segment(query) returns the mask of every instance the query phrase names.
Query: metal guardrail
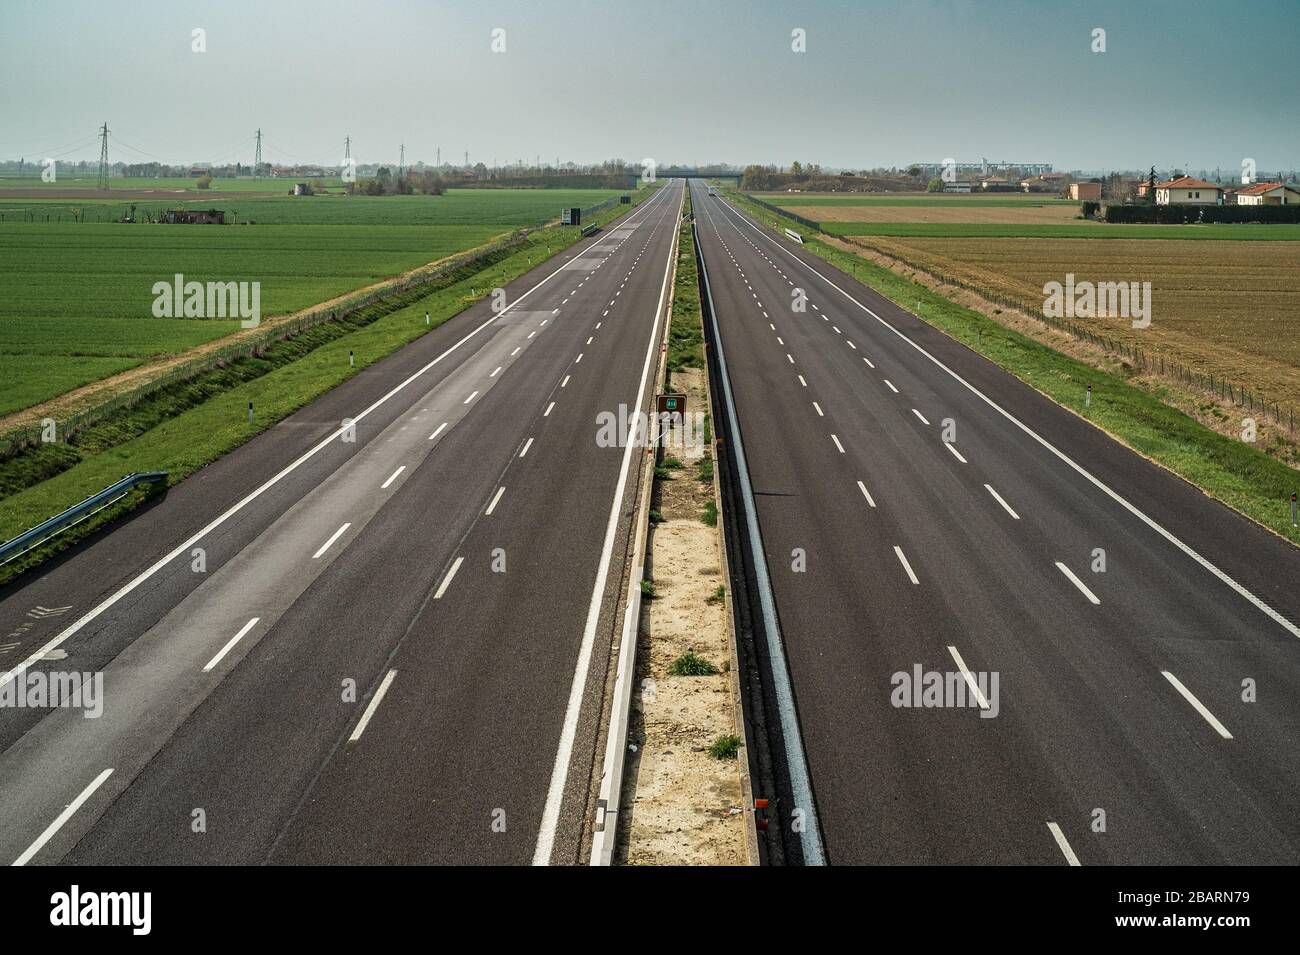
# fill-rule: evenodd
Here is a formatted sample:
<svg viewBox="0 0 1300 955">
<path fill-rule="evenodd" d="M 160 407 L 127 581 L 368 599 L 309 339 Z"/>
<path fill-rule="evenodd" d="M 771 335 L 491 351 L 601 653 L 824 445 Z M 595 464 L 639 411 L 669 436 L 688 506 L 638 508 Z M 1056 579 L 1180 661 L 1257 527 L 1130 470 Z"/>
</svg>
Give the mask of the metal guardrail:
<svg viewBox="0 0 1300 955">
<path fill-rule="evenodd" d="M 112 485 L 12 539 L 0 545 L 0 566 L 44 543 L 63 531 L 85 520 L 119 500 L 132 490 L 142 484 L 163 482 L 168 475 L 167 471 L 133 472 Z"/>
</svg>

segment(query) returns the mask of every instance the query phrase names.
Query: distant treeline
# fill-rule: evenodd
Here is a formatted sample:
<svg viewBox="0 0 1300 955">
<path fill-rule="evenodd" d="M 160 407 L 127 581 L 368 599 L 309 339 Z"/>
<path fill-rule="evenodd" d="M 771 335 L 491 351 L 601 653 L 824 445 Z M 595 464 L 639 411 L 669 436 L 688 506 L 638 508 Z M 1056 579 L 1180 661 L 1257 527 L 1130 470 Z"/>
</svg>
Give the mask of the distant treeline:
<svg viewBox="0 0 1300 955">
<path fill-rule="evenodd" d="M 446 183 L 446 187 L 483 188 L 594 189 L 630 189 L 635 187 L 637 176 L 633 174 L 611 174 L 540 175 L 513 177 L 499 177 L 488 179 L 467 179 Z"/>
<path fill-rule="evenodd" d="M 774 166 L 750 165 L 743 172 L 740 185 L 743 191 L 782 191 L 794 189 L 805 192 L 859 192 L 910 191 L 925 188 L 918 169 L 913 176 L 910 170 L 893 173 L 875 172 L 859 175 L 848 172 L 836 174 L 823 173 L 817 164 L 803 166 L 796 162 L 785 172 Z"/>
</svg>

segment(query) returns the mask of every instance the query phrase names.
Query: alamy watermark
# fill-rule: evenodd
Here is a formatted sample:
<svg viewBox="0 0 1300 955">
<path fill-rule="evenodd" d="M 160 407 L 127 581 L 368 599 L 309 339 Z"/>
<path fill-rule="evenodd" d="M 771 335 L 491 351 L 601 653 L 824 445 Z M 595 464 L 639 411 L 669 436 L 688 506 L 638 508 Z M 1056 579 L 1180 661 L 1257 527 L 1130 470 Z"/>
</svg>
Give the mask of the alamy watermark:
<svg viewBox="0 0 1300 955">
<path fill-rule="evenodd" d="M 644 446 L 650 443 L 653 424 L 659 427 L 652 433 L 658 437 L 658 446 L 700 452 L 705 449 L 706 424 L 704 412 L 649 414 L 641 410 L 631 411 L 626 404 L 620 404 L 617 412 L 603 411 L 596 415 L 596 445 L 602 448 L 634 446 Z"/>
<path fill-rule="evenodd" d="M 74 672 L 26 670 L 0 686 L 0 708 L 35 709 L 81 709 L 85 719 L 96 719 L 103 715 L 103 672 Z"/>
<path fill-rule="evenodd" d="M 176 273 L 173 282 L 159 281 L 152 286 L 153 301 L 152 314 L 159 318 L 241 318 L 241 328 L 250 329 L 260 325 L 260 281 L 214 282 L 185 281 L 183 274 Z"/>
<path fill-rule="evenodd" d="M 1043 286 L 1044 299 L 1043 316 L 1050 318 L 1132 318 L 1132 328 L 1139 329 L 1149 327 L 1151 320 L 1151 282 L 1108 282 L 1076 281 L 1073 273 L 1067 273 L 1065 283 L 1050 281 Z"/>
<path fill-rule="evenodd" d="M 912 670 L 895 672 L 891 678 L 891 705 L 897 708 L 979 708 L 981 718 L 995 718 L 999 711 L 999 691 L 1000 677 L 999 672 L 927 671 L 917 662 Z"/>
</svg>

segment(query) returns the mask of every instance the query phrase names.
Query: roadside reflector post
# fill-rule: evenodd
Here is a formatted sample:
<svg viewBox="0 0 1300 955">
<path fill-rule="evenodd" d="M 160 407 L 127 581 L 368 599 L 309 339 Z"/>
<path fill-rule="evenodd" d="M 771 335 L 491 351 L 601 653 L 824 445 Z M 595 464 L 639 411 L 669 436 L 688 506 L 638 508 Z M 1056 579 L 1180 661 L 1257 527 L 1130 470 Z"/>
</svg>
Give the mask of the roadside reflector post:
<svg viewBox="0 0 1300 955">
<path fill-rule="evenodd" d="M 354 367 L 354 353 L 351 349 L 349 352 L 349 361 L 350 367 Z"/>
<path fill-rule="evenodd" d="M 253 402 L 250 400 L 248 403 L 248 423 L 251 425 L 254 421 L 254 411 Z"/>
<path fill-rule="evenodd" d="M 428 311 L 426 311 L 426 325 L 430 325 L 430 316 Z"/>
<path fill-rule="evenodd" d="M 1092 390 L 1092 385 L 1089 383 L 1087 386 L 1085 402 L 1085 407 L 1090 407 Z"/>
<path fill-rule="evenodd" d="M 766 813 L 768 806 L 768 799 L 754 798 L 755 827 L 759 831 L 767 831 L 768 827 L 768 819 Z"/>
<path fill-rule="evenodd" d="M 1290 499 L 1291 507 L 1291 515 L 1293 526 L 1297 526 L 1297 493 L 1293 492 Z"/>
</svg>

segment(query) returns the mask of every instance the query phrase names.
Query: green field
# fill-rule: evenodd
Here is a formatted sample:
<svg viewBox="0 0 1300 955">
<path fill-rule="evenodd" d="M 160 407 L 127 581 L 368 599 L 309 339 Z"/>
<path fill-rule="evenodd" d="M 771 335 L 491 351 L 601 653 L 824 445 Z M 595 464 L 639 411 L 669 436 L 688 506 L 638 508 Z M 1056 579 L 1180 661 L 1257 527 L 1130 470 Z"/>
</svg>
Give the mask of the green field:
<svg viewBox="0 0 1300 955">
<path fill-rule="evenodd" d="M 282 194 L 219 199 L 198 194 L 173 200 L 69 199 L 8 199 L 0 188 L 0 221 L 33 226 L 74 224 L 74 212 L 81 214 L 85 225 L 127 218 L 133 205 L 137 218 L 179 206 L 202 209 L 217 208 L 227 212 L 227 223 L 253 222 L 262 225 L 499 225 L 503 227 L 535 226 L 556 218 L 565 206 L 588 207 L 621 194 L 620 190 L 577 189 L 452 189 L 440 196 L 416 195 L 383 197 L 332 195 L 293 197 Z M 37 216 L 37 222 L 24 222 L 24 213 Z"/>
<path fill-rule="evenodd" d="M 96 175 L 75 175 L 56 170 L 57 177 L 55 182 L 43 182 L 38 172 L 19 175 L 0 175 L 0 191 L 11 189 L 41 189 L 53 192 L 63 189 L 96 189 L 99 181 Z M 249 178 L 213 178 L 209 191 L 285 194 L 297 180 L 289 178 L 260 178 L 256 180 Z M 154 178 L 109 177 L 110 191 L 151 189 L 170 190 L 186 190 L 200 196 L 205 192 L 196 187 L 197 179 L 180 177 Z M 328 188 L 343 188 L 343 181 L 337 177 L 326 177 L 318 180 Z"/>
<path fill-rule="evenodd" d="M 847 236 L 946 237 L 1111 239 L 1193 239 L 1216 240 L 1300 240 L 1300 224 L 1253 224 L 1223 223 L 1176 225 L 1155 225 L 1088 223 L 1057 225 L 1034 223 L 941 223 L 836 221 L 820 223 L 823 230 L 832 235 Z"/>
<path fill-rule="evenodd" d="M 126 214 L 128 207 L 117 200 L 6 200 L 0 190 L 0 281 L 6 290 L 0 310 L 0 415 L 17 411 L 148 360 L 178 353 L 237 331 L 239 321 L 153 317 L 153 285 L 181 273 L 187 281 L 260 282 L 262 318 L 294 311 L 473 247 L 516 229 L 556 219 L 564 206 L 588 207 L 620 194 L 618 190 L 449 190 L 444 196 L 250 196 L 235 200 L 198 199 L 197 206 L 223 208 L 244 224 L 223 226 L 71 221 L 72 208 L 113 220 Z M 14 221 L 15 210 L 37 210 L 55 221 Z M 136 201 L 136 213 L 176 206 L 176 201 Z"/>
</svg>

